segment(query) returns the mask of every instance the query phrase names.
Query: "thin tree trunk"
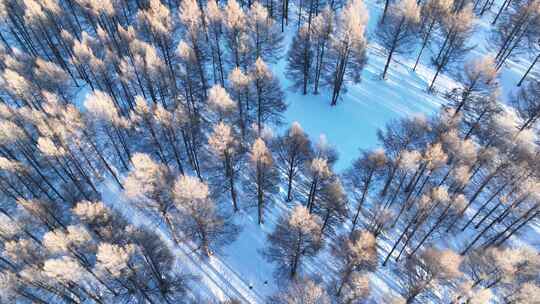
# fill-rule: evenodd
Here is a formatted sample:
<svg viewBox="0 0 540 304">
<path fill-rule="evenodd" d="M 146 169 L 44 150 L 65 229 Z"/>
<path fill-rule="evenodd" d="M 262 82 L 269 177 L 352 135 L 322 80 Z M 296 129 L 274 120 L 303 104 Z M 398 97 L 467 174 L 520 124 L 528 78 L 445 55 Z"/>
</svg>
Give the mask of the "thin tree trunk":
<svg viewBox="0 0 540 304">
<path fill-rule="evenodd" d="M 536 56 L 534 60 L 529 67 L 518 83 L 517 86 L 520 87 L 527 76 L 532 69 L 540 58 L 540 54 Z"/>
</svg>

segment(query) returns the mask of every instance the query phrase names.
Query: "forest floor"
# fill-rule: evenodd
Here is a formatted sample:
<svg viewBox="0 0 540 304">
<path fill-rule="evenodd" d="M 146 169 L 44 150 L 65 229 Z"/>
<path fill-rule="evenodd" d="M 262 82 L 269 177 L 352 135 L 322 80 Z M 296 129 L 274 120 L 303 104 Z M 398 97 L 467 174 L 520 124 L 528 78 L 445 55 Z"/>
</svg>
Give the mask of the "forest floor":
<svg viewBox="0 0 540 304">
<path fill-rule="evenodd" d="M 374 33 L 384 4 L 376 0 L 366 0 L 370 15 L 368 30 L 370 40 L 367 63 L 362 76 L 362 83 L 350 86 L 336 106 L 331 108 L 329 92 L 322 90 L 319 95 L 301 95 L 290 90 L 290 81 L 286 79 L 285 58 L 271 66 L 286 92 L 288 109 L 285 114 L 286 126 L 297 120 L 314 141 L 323 133 L 330 144 L 336 148 L 340 156 L 335 168 L 338 173 L 343 172 L 359 154 L 359 149 L 375 148 L 377 144 L 376 130 L 395 119 L 409 115 L 428 115 L 434 113 L 444 103 L 443 92 L 459 85 L 453 78 L 446 74 L 440 76 L 436 85 L 438 93 L 428 94 L 426 89 L 434 73 L 432 67 L 425 65 L 429 60 L 430 52 L 426 51 L 416 72 L 412 71 L 416 52 L 396 57 L 390 67 L 387 80 L 380 79 L 386 56 L 381 47 L 375 41 Z M 264 303 L 267 296 L 277 291 L 279 287 L 273 276 L 274 265 L 266 261 L 260 252 L 266 245 L 266 237 L 273 229 L 280 216 L 295 204 L 301 203 L 302 197 L 285 204 L 283 188 L 267 210 L 265 224 L 259 227 L 255 213 L 253 209 L 245 209 L 235 216 L 235 222 L 242 230 L 234 242 L 205 260 L 191 251 L 189 245 L 175 246 L 166 233 L 162 232 L 162 237 L 170 244 L 186 271 L 199 277 L 198 287 L 193 289 L 193 297 L 204 297 L 210 300 L 238 299 L 243 303 Z M 395 277 L 396 264 L 391 263 L 386 267 L 381 267 L 370 277 L 372 290 L 370 303 L 383 303 L 381 296 L 391 291 L 397 294 L 400 288 Z M 333 279 L 334 267 L 329 252 L 329 243 L 315 258 L 304 261 L 306 274 L 329 282 Z M 108 204 L 122 211 L 137 223 L 151 226 L 153 222 L 134 210 L 128 210 L 117 188 L 111 183 L 103 185 L 103 200 Z M 504 100 L 515 90 L 516 84 L 526 68 L 527 61 L 522 63 L 511 61 L 503 69 L 500 77 Z M 477 20 L 477 29 L 471 42 L 477 45 L 468 57 L 473 57 L 488 53 L 489 49 L 486 39 L 489 33 L 493 13 L 487 13 L 481 20 Z M 286 30 L 284 58 L 290 41 L 296 30 L 296 24 L 291 21 Z M 533 227 L 526 235 L 529 243 L 539 240 L 540 227 Z M 384 235 L 379 245 L 382 259 L 392 244 Z M 389 237 L 393 240 L 399 231 L 395 231 Z M 347 230 L 349 223 L 344 223 L 342 229 Z M 531 244 L 537 248 L 540 244 Z M 498 9 L 497 3 L 493 9 Z"/>
</svg>

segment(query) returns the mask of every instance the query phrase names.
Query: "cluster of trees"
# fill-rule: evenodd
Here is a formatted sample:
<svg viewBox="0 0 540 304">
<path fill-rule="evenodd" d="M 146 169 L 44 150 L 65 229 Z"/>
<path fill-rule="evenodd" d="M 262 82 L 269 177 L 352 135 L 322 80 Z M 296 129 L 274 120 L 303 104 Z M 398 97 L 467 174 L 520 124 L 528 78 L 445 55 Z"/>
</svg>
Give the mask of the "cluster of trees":
<svg viewBox="0 0 540 304">
<path fill-rule="evenodd" d="M 24 210 L 15 215 L 3 212 L 0 216 L 0 235 L 2 242 L 2 254 L 0 258 L 0 299 L 6 303 L 48 303 L 52 302 L 71 303 L 85 302 L 106 303 L 121 302 L 176 303 L 183 300 L 194 277 L 177 268 L 176 258 L 163 239 L 149 228 L 131 226 L 125 218 L 99 201 L 80 201 L 70 209 L 60 210 L 54 203 L 37 199 L 25 199 L 21 197 L 17 202 Z"/>
<path fill-rule="evenodd" d="M 469 1 L 437 0 L 421 1 L 405 0 L 393 1 L 387 0 L 375 34 L 376 41 L 383 47 L 386 59 L 381 77 L 385 79 L 395 55 L 403 55 L 410 54 L 412 49 L 418 48 L 413 68 L 415 72 L 422 59 L 426 57 L 426 50 L 431 50 L 426 65 L 434 67 L 435 73 L 428 86 L 428 92 L 433 91 L 438 77 L 444 72 L 454 73 L 474 46 L 470 39 L 475 31 L 475 19 L 491 8 L 494 1 Z M 331 105 L 336 105 L 339 98 L 347 90 L 347 83 L 359 83 L 364 65 L 367 61 L 366 53 L 367 43 L 365 29 L 368 16 L 367 10 L 361 1 L 352 1 L 336 14 L 329 6 L 320 12 L 315 11 L 315 18 L 310 16 L 306 22 L 300 23 L 287 54 L 287 66 L 288 76 L 293 82 L 293 88 L 300 90 L 304 95 L 311 91 L 318 95 L 320 86 L 328 87 L 332 92 Z M 540 58 L 540 30 L 540 12 L 537 1 L 530 0 L 504 1 L 493 22 L 494 26 L 487 42 L 493 50 L 497 70 L 499 70 L 509 58 L 531 57 L 529 66 L 518 83 L 520 87 Z"/>
<path fill-rule="evenodd" d="M 193 277 L 184 273 L 173 251 L 178 244 L 188 245 L 202 255 L 209 255 L 234 239 L 239 229 L 232 222 L 232 212 L 250 207 L 244 196 L 239 203 L 237 188 L 243 187 L 243 195 L 257 197 L 261 224 L 265 206 L 277 185 L 278 175 L 272 154 L 265 141 L 268 124 L 279 124 L 286 105 L 279 83 L 266 63 L 278 59 L 282 37 L 269 7 L 258 3 L 240 4 L 233 0 L 223 5 L 211 0 L 203 5 L 195 1 L 121 1 L 0 1 L 1 34 L 0 53 L 0 163 L 1 216 L 0 262 L 2 302 L 123 302 L 175 303 L 189 301 L 185 294 Z M 101 202 L 104 186 L 119 189 L 107 203 L 119 209 L 142 215 L 145 221 L 137 227 Z M 248 168 L 253 178 L 238 174 Z"/>
<path fill-rule="evenodd" d="M 319 87 L 323 85 L 332 91 L 331 105 L 336 105 L 338 100 L 342 93 L 346 92 L 346 86 L 348 82 L 357 83 L 361 81 L 362 70 L 367 60 L 366 54 L 367 40 L 365 32 L 369 14 L 362 0 L 349 1 L 336 15 L 330 4 L 320 12 L 314 11 L 315 17 L 311 17 L 312 12 L 310 11 L 310 18 L 300 26 L 289 48 L 287 59 L 287 69 L 289 78 L 293 81 L 293 88 L 301 90 L 304 95 L 310 90 L 315 94 L 319 94 Z"/>
<path fill-rule="evenodd" d="M 401 296 L 408 302 L 434 296 L 433 289 L 447 286 L 456 302 L 482 302 L 496 293 L 516 302 L 537 291 L 538 254 L 505 246 L 508 240 L 539 217 L 538 147 L 534 131 L 540 114 L 540 82 L 531 79 L 511 98 L 515 111 L 505 110 L 498 99 L 497 70 L 525 44 L 534 40 L 538 9 L 533 2 L 516 1 L 506 7 L 498 20 L 508 34 L 497 37 L 501 53 L 467 62 L 459 76 L 462 86 L 447 93 L 448 106 L 431 118 L 416 117 L 397 120 L 378 132 L 381 148 L 363 152 L 343 175 L 332 169 L 339 155 L 322 137 L 314 143 L 296 122 L 281 134 L 274 135 L 270 127 L 281 124 L 286 105 L 280 83 L 269 67 L 281 57 L 284 25 L 289 22 L 289 2 L 183 1 L 70 1 L 0 0 L 0 279 L 1 302 L 41 303 L 118 302 L 183 303 L 195 277 L 185 272 L 173 251 L 187 245 L 196 253 L 208 257 L 236 238 L 240 227 L 232 223 L 239 213 L 254 212 L 260 225 L 265 224 L 266 212 L 277 199 L 291 202 L 291 208 L 281 214 L 261 255 L 276 265 L 276 278 L 289 285 L 271 299 L 276 303 L 359 303 L 369 296 L 369 274 L 377 269 L 380 257 L 386 266 L 392 257 L 407 260 L 395 265 L 402 285 Z M 322 2 L 313 0 L 297 2 L 297 31 L 287 54 L 289 74 L 297 89 L 317 93 L 323 85 L 332 91 L 332 104 L 336 104 L 349 82 L 358 82 L 366 59 L 366 27 L 368 12 L 361 0 Z M 377 36 L 388 51 L 385 75 L 395 55 L 410 47 L 417 37 L 422 37 L 422 48 L 437 44 L 438 50 L 432 61 L 439 74 L 460 60 L 467 50 L 475 12 L 488 4 L 436 0 L 423 3 L 405 0 L 387 5 Z M 335 275 L 325 281 L 308 275 L 304 262 L 325 249 L 333 256 Z M 436 247 L 439 238 L 457 235 L 462 230 L 473 234 L 456 252 Z M 130 222 L 133 214 L 145 219 L 143 224 Z M 391 248 L 379 249 L 380 240 L 390 242 Z M 103 198 L 104 190 L 118 196 Z"/>
<path fill-rule="evenodd" d="M 485 303 L 496 296 L 518 303 L 539 288 L 537 272 L 539 260 L 537 252 L 529 247 L 507 247 L 507 240 L 538 219 L 540 206 L 538 166 L 538 146 L 536 134 L 539 98 L 536 80 L 511 97 L 513 108 L 504 107 L 499 99 L 497 59 L 488 55 L 465 63 L 459 76 L 462 85 L 446 93 L 448 102 L 437 115 L 430 117 L 417 116 L 393 121 L 378 133 L 381 148 L 364 151 L 344 174 L 334 175 L 315 159 L 306 163 L 312 171 L 300 175 L 308 180 L 309 188 L 304 205 L 296 207 L 279 221 L 276 229 L 269 237 L 269 247 L 264 253 L 272 261 L 279 262 L 278 276 L 298 277 L 287 291 L 276 295 L 277 299 L 294 299 L 308 297 L 310 293 L 318 295 L 316 303 L 328 303 L 336 298 L 345 303 L 352 303 L 366 297 L 369 292 L 369 284 L 365 274 L 377 268 L 377 254 L 381 255 L 384 267 L 394 258 L 402 290 L 399 298 L 410 303 L 440 296 L 441 290 L 447 290 L 454 303 Z M 338 264 L 335 282 L 322 281 L 302 271 L 301 260 L 316 255 L 327 244 L 332 250 L 334 263 Z M 457 240 L 453 249 L 437 249 L 441 239 Z M 338 225 L 325 233 L 325 227 L 329 223 L 327 215 L 339 216 Z M 390 243 L 390 247 L 382 250 L 375 245 L 380 239 Z M 325 179 L 331 190 L 317 189 Z M 333 207 L 329 209 L 324 202 L 328 196 Z M 360 296 L 353 301 L 347 300 L 351 293 Z M 355 250 L 354 241 L 362 239 Z"/>
</svg>

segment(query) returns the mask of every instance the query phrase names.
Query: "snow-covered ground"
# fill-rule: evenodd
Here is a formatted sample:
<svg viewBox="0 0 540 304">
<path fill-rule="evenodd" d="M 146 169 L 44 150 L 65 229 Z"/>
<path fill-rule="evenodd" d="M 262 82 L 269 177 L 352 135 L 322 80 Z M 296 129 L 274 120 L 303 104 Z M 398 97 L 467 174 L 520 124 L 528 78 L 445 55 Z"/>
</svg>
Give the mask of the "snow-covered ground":
<svg viewBox="0 0 540 304">
<path fill-rule="evenodd" d="M 287 125 L 297 120 L 313 140 L 325 133 L 329 143 L 336 148 L 340 156 L 335 168 L 340 173 L 358 156 L 359 149 L 376 147 L 377 143 L 376 131 L 394 119 L 409 115 L 433 114 L 445 101 L 440 93 L 428 94 L 426 88 L 434 73 L 431 67 L 420 64 L 416 72 L 412 72 L 416 52 L 411 52 L 407 57 L 395 56 L 386 81 L 380 78 L 386 57 L 382 49 L 371 36 L 368 55 L 368 63 L 363 73 L 362 84 L 350 86 L 348 91 L 335 107 L 330 107 L 330 95 L 324 90 L 318 95 L 302 95 L 289 90 L 290 83 L 285 76 L 285 58 L 271 67 L 286 90 L 288 109 L 285 115 Z M 272 275 L 274 266 L 266 261 L 259 251 L 266 245 L 266 236 L 272 229 L 279 216 L 296 202 L 286 204 L 283 199 L 285 193 L 276 193 L 274 202 L 266 216 L 266 224 L 258 226 L 255 212 L 244 210 L 235 215 L 235 222 L 243 228 L 236 241 L 220 252 L 206 260 L 191 252 L 188 244 L 176 247 L 163 232 L 162 237 L 167 240 L 186 270 L 200 277 L 199 287 L 194 289 L 194 296 L 220 300 L 234 298 L 246 303 L 265 303 L 265 298 L 279 289 Z M 397 292 L 398 287 L 392 278 L 391 267 L 379 269 L 371 278 L 373 302 L 380 303 L 380 296 L 390 290 Z M 327 250 L 323 250 L 316 258 L 304 261 L 307 274 L 317 276 L 328 282 L 332 277 L 332 264 Z M 515 85 L 525 70 L 527 63 L 511 62 L 503 68 L 500 79 L 503 90 L 503 101 L 515 89 Z M 486 14 L 483 20 L 477 20 L 477 32 L 472 40 L 477 46 L 468 57 L 478 56 L 488 53 L 490 48 L 486 41 L 493 14 Z M 137 211 L 127 209 L 113 184 L 103 186 L 104 201 L 111 206 L 128 213 L 131 219 Z M 366 4 L 370 12 L 368 32 L 372 36 L 382 10 L 382 2 L 367 0 Z M 437 82 L 438 93 L 459 85 L 450 76 L 442 75 Z M 292 21 L 287 32 L 286 42 L 290 40 L 296 29 Z M 140 214 L 134 218 L 141 224 L 152 225 L 149 220 Z M 539 232 L 538 226 L 531 230 L 535 239 Z M 429 52 L 425 52 L 422 62 L 427 64 Z M 382 243 L 381 247 L 386 248 L 388 244 Z"/>
</svg>

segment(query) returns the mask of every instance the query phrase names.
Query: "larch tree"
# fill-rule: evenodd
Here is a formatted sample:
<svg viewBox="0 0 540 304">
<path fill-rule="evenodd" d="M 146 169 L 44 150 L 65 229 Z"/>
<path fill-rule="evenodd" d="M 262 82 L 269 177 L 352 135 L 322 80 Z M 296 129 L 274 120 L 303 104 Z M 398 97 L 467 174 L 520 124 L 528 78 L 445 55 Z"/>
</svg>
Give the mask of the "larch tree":
<svg viewBox="0 0 540 304">
<path fill-rule="evenodd" d="M 341 236 L 338 240 L 336 246 L 332 248 L 332 253 L 338 262 L 338 276 L 339 278 L 336 282 L 336 295 L 341 297 L 345 286 L 352 283 L 354 279 L 354 274 L 372 272 L 377 268 L 377 250 L 375 237 L 369 231 L 356 231 L 351 237 L 347 236 Z"/>
<path fill-rule="evenodd" d="M 465 302 L 466 303 L 477 304 L 484 303 L 488 303 L 494 296 L 492 291 L 488 288 L 476 288 L 473 281 L 467 280 L 458 285 L 455 292 L 455 296 L 453 297 L 452 304 L 456 304 Z"/>
<path fill-rule="evenodd" d="M 296 280 L 291 282 L 285 291 L 279 292 L 271 297 L 270 299 L 272 303 L 281 304 L 330 304 L 331 302 L 330 298 L 325 289 L 322 285 L 317 283 L 312 280 L 308 279 L 302 279 L 300 280 Z"/>
<path fill-rule="evenodd" d="M 474 98 L 479 95 L 483 96 L 487 96 L 497 88 L 498 84 L 496 79 L 498 75 L 493 57 L 489 55 L 483 56 L 485 57 L 470 60 L 465 64 L 462 72 L 459 77 L 464 87 L 455 90 L 449 95 L 451 103 L 451 105 L 455 110 L 453 115 L 455 116 L 461 113 L 462 110 L 467 111 L 469 110 L 470 104 L 474 102 Z"/>
<path fill-rule="evenodd" d="M 512 97 L 511 102 L 519 117 L 521 118 L 522 122 L 520 129 L 521 130 L 532 128 L 536 125 L 537 121 L 540 116 L 540 81 L 533 79 L 524 86 L 520 88 L 518 92 Z"/>
<path fill-rule="evenodd" d="M 380 149 L 379 150 L 362 152 L 362 156 L 354 162 L 352 168 L 345 173 L 345 177 L 347 186 L 352 193 L 357 203 L 352 221 L 351 233 L 353 233 L 355 229 L 365 202 L 369 196 L 369 190 L 375 182 L 381 170 L 387 161 L 386 155 L 384 150 Z"/>
<path fill-rule="evenodd" d="M 126 236 L 122 233 L 117 233 L 127 226 L 127 221 L 116 213 L 102 202 L 98 201 L 90 202 L 92 201 L 79 201 L 72 209 L 72 213 L 77 217 L 79 221 L 96 234 L 101 241 L 112 242 L 117 242 L 122 240 Z"/>
<path fill-rule="evenodd" d="M 251 63 L 261 57 L 264 61 L 273 63 L 280 58 L 283 36 L 278 26 L 273 18 L 265 7 L 257 1 L 249 8 L 247 16 L 247 34 L 250 40 L 250 45 L 254 48 L 251 50 L 250 61 Z"/>
<path fill-rule="evenodd" d="M 302 92 L 302 94 L 307 95 L 308 87 L 313 81 L 313 51 L 311 34 L 306 25 L 303 25 L 293 38 L 287 54 L 287 77 L 293 81 L 293 88 Z"/>
<path fill-rule="evenodd" d="M 247 33 L 247 20 L 246 15 L 236 0 L 228 0 L 224 12 L 224 16 L 223 23 L 225 31 L 226 45 L 231 57 L 229 61 L 233 67 L 243 68 L 246 69 L 248 65 L 247 55 L 249 48 L 248 44 L 249 44 Z"/>
<path fill-rule="evenodd" d="M 304 168 L 313 153 L 310 140 L 298 122 L 293 122 L 290 128 L 282 135 L 277 137 L 274 142 L 277 164 L 282 172 L 284 173 L 287 179 L 287 194 L 286 201 L 292 201 L 294 193 L 298 192 L 292 183 L 299 182 L 299 174 Z"/>
<path fill-rule="evenodd" d="M 167 66 L 170 78 L 174 79 L 176 77 L 173 66 L 174 48 L 174 33 L 176 33 L 177 27 L 173 20 L 173 18 L 169 8 L 158 0 L 150 0 L 147 8 L 139 10 L 136 15 L 139 27 L 139 33 L 145 36 L 156 45 L 159 50 L 164 61 Z M 176 95 L 176 88 L 173 84 L 173 94 Z"/>
<path fill-rule="evenodd" d="M 442 28 L 442 32 L 444 39 L 438 42 L 438 52 L 431 59 L 431 64 L 437 68 L 428 88 L 429 92 L 433 91 L 434 85 L 439 75 L 456 63 L 460 62 L 463 58 L 471 49 L 468 42 L 474 30 L 474 25 L 475 15 L 470 4 L 464 7 L 460 10 L 449 15 L 444 21 Z"/>
<path fill-rule="evenodd" d="M 208 87 L 206 72 L 207 48 L 205 36 L 207 35 L 206 30 L 206 25 L 202 10 L 195 0 L 182 1 L 179 11 L 179 18 L 185 28 L 185 32 L 184 39 L 193 52 L 194 63 L 202 88 L 204 98 Z"/>
<path fill-rule="evenodd" d="M 313 94 L 319 94 L 319 83 L 324 70 L 325 65 L 327 62 L 327 51 L 329 47 L 330 37 L 334 30 L 334 13 L 327 5 L 313 20 L 311 29 L 313 38 L 314 58 L 312 61 L 314 65 L 313 69 Z"/>
<path fill-rule="evenodd" d="M 250 96 L 251 78 L 249 74 L 247 74 L 237 67 L 235 67 L 231 72 L 228 77 L 230 89 L 234 98 L 237 102 L 237 108 L 238 112 L 237 123 L 240 129 L 242 137 L 242 140 L 244 140 L 246 136 L 246 130 L 253 120 L 252 109 L 251 111 L 250 101 L 251 97 Z"/>
<path fill-rule="evenodd" d="M 347 218 L 349 214 L 348 203 L 348 199 L 345 191 L 338 177 L 327 183 L 326 182 L 321 190 L 319 201 L 314 207 L 313 213 L 319 215 L 322 221 L 321 232 L 326 236 L 333 236 L 338 228 Z"/>
<path fill-rule="evenodd" d="M 86 114 L 87 124 L 93 127 L 96 136 L 103 134 L 102 137 L 107 138 L 114 150 L 117 160 L 126 169 L 128 168 L 129 160 L 131 156 L 128 149 L 125 144 L 125 137 L 123 129 L 129 127 L 129 121 L 122 117 L 115 106 L 111 97 L 105 93 L 100 91 L 95 91 L 87 96 L 84 103 L 87 110 Z"/>
<path fill-rule="evenodd" d="M 248 174 L 249 178 L 245 183 L 246 191 L 249 197 L 256 201 L 257 205 L 258 221 L 259 225 L 263 224 L 264 220 L 263 216 L 265 207 L 271 198 L 272 193 L 276 192 L 279 176 L 275 167 L 274 160 L 271 152 L 267 147 L 263 139 L 258 138 L 253 143 L 249 153 L 249 170 Z"/>
<path fill-rule="evenodd" d="M 342 298 L 343 303 L 351 304 L 356 303 L 361 303 L 366 300 L 369 296 L 370 292 L 370 283 L 369 279 L 367 275 L 356 272 L 351 275 L 350 279 L 346 282 L 342 289 L 341 300 Z"/>
<path fill-rule="evenodd" d="M 223 23 L 224 15 L 220 6 L 216 0 L 206 2 L 205 15 L 207 19 L 208 32 L 210 40 L 210 45 L 212 56 L 212 64 L 215 85 L 219 82 L 223 87 L 225 84 L 225 69 L 224 65 L 225 57 L 224 59 L 225 54 L 222 48 L 221 43 L 224 34 Z"/>
<path fill-rule="evenodd" d="M 382 78 L 385 79 L 394 54 L 401 54 L 408 51 L 410 47 L 417 39 L 416 29 L 420 20 L 420 8 L 415 0 L 402 0 L 391 5 L 389 12 L 385 20 L 378 29 L 376 33 L 379 41 L 387 53 L 387 57 L 384 69 L 382 74 Z"/>
<path fill-rule="evenodd" d="M 316 254 L 322 246 L 322 240 L 320 230 L 320 219 L 315 215 L 309 213 L 308 209 L 302 206 L 296 206 L 289 215 L 285 215 L 280 218 L 274 231 L 268 237 L 268 245 L 263 252 L 265 257 L 268 261 L 277 263 L 276 278 L 286 277 L 292 280 L 296 278 L 302 269 L 302 259 Z"/>
<path fill-rule="evenodd" d="M 325 80 L 327 85 L 332 91 L 331 105 L 335 106 L 342 92 L 346 90 L 346 82 L 351 82 L 356 84 L 360 82 L 363 68 L 367 61 L 366 53 L 367 43 L 367 39 L 365 33 L 366 26 L 368 19 L 368 12 L 362 0 L 351 0 L 341 11 L 337 18 L 335 32 L 330 35 L 330 43 L 328 53 L 328 57 L 329 64 L 325 65 Z"/>
<path fill-rule="evenodd" d="M 171 215 L 174 209 L 174 203 L 171 198 L 172 178 L 169 174 L 167 168 L 163 165 L 152 160 L 147 154 L 135 153 L 132 157 L 131 161 L 133 166 L 124 181 L 125 194 L 128 199 L 134 203 L 134 205 L 142 211 L 165 223 L 174 240 L 178 242 L 176 229 L 174 225 L 174 220 Z"/>
<path fill-rule="evenodd" d="M 165 155 L 173 158 L 180 173 L 184 175 L 183 154 L 179 146 L 179 139 L 178 133 L 182 133 L 184 131 L 177 132 L 176 128 L 181 128 L 185 125 L 186 117 L 181 104 L 175 109 L 168 110 L 159 104 L 153 109 L 152 117 L 147 119 L 146 122 L 149 127 L 150 135 L 151 138 L 165 138 L 164 143 L 162 144 L 156 140 L 154 140 L 159 152 L 164 153 Z M 146 115 L 147 110 L 141 107 L 136 96 L 136 109 L 141 110 L 138 114 Z M 133 117 L 137 120 L 141 118 L 140 116 L 136 115 Z M 191 152 L 187 147 L 184 152 Z"/>
<path fill-rule="evenodd" d="M 419 257 L 415 257 L 407 260 L 403 279 L 404 283 L 403 295 L 406 299 L 406 303 L 411 303 L 420 296 L 426 296 L 433 287 L 450 283 L 461 275 L 460 266 L 462 261 L 462 257 L 450 250 L 441 250 L 430 248 L 424 251 Z"/>
<path fill-rule="evenodd" d="M 209 196 L 209 190 L 208 185 L 200 181 L 198 178 L 186 175 L 181 175 L 175 182 L 172 195 L 174 204 L 181 214 L 179 221 L 179 228 L 183 233 L 187 237 L 197 245 L 197 250 L 201 250 L 205 255 L 210 256 L 214 250 L 218 249 L 223 245 L 228 243 L 234 239 L 235 227 L 228 222 L 218 212 L 214 203 Z"/>
<path fill-rule="evenodd" d="M 165 146 L 162 142 L 163 140 L 158 131 L 158 125 L 164 125 L 164 122 L 169 119 L 166 115 L 170 113 L 161 106 L 151 107 L 147 102 L 144 97 L 137 95 L 135 98 L 135 104 L 134 109 L 130 114 L 130 121 L 133 129 L 140 134 L 144 134 L 143 138 L 147 139 L 150 142 L 144 146 L 152 148 L 143 152 L 157 155 L 161 163 L 168 164 L 168 156 L 166 152 Z"/>
<path fill-rule="evenodd" d="M 508 59 L 528 51 L 530 46 L 537 43 L 539 33 L 537 29 L 540 23 L 540 4 L 535 1 L 525 0 L 513 1 L 508 0 L 508 6 L 512 7 L 504 16 L 503 20 L 497 23 L 493 30 L 489 41 L 496 51 L 495 60 L 497 63 L 497 69 L 500 69 Z"/>
<path fill-rule="evenodd" d="M 127 239 L 131 241 L 127 244 L 121 243 L 125 250 L 130 250 L 128 244 L 132 244 L 135 249 L 131 258 L 132 265 L 127 265 L 129 269 L 127 279 L 130 285 L 137 286 L 137 298 L 141 301 L 152 301 L 156 303 L 173 303 L 181 301 L 185 298 L 190 286 L 190 282 L 194 280 L 193 276 L 184 272 L 184 266 L 178 263 L 176 256 L 166 242 L 154 231 L 146 227 L 138 227 L 126 226 Z"/>
<path fill-rule="evenodd" d="M 306 167 L 306 175 L 308 179 L 306 182 L 306 188 L 308 188 L 306 207 L 310 212 L 313 212 L 315 206 L 320 200 L 319 194 L 324 186 L 333 179 L 335 175 L 332 170 L 331 165 L 326 158 L 322 157 L 315 157 L 309 162 L 309 166 Z"/>
<path fill-rule="evenodd" d="M 280 124 L 282 120 L 282 113 L 286 110 L 287 106 L 285 102 L 284 95 L 278 80 L 261 57 L 257 59 L 251 68 L 251 77 L 254 90 L 254 94 L 253 98 L 255 103 L 252 110 L 256 113 L 253 115 L 256 119 L 257 131 L 259 136 L 261 135 L 261 131 L 265 123 L 271 123 Z"/>
<path fill-rule="evenodd" d="M 420 11 L 420 31 L 422 42 L 420 50 L 417 56 L 413 70 L 415 72 L 424 50 L 432 41 L 434 35 L 442 25 L 442 22 L 447 16 L 451 11 L 453 4 L 454 0 L 429 0 L 421 6 Z"/>
<path fill-rule="evenodd" d="M 220 183 L 227 186 L 218 187 L 229 191 L 234 211 L 238 211 L 236 182 L 239 158 L 240 152 L 241 154 L 240 147 L 233 130 L 230 125 L 220 122 L 214 126 L 213 131 L 208 139 L 208 143 L 212 152 L 219 160 L 222 165 L 222 174 L 223 178 L 217 183 Z"/>
<path fill-rule="evenodd" d="M 214 85 L 209 89 L 208 94 L 208 98 L 207 102 L 208 106 L 212 111 L 215 115 L 218 122 L 227 121 L 232 117 L 232 113 L 236 110 L 236 104 L 231 98 L 226 90 L 222 86 L 218 85 Z"/>
</svg>

